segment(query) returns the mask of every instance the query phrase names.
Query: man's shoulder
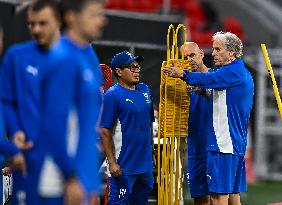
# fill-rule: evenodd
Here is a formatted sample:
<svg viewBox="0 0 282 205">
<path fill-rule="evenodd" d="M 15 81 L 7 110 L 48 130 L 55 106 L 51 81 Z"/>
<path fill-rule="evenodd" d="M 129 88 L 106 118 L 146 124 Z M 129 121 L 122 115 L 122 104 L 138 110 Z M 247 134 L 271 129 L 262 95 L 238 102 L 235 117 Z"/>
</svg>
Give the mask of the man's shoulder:
<svg viewBox="0 0 282 205">
<path fill-rule="evenodd" d="M 117 83 L 115 84 L 108 89 L 105 93 L 105 95 L 109 96 L 110 95 L 115 95 L 118 91 L 119 93 L 120 87 Z"/>
<path fill-rule="evenodd" d="M 136 86 L 138 90 L 143 91 L 150 91 L 150 90 L 149 86 L 143 83 L 138 83 Z"/>
<path fill-rule="evenodd" d="M 27 41 L 20 43 L 15 44 L 8 48 L 7 53 L 7 54 L 12 55 L 16 55 L 23 54 L 27 55 L 29 54 L 28 50 L 30 50 L 34 48 L 35 48 L 36 44 L 37 43 L 33 40 L 28 40 L 30 41 Z"/>
</svg>

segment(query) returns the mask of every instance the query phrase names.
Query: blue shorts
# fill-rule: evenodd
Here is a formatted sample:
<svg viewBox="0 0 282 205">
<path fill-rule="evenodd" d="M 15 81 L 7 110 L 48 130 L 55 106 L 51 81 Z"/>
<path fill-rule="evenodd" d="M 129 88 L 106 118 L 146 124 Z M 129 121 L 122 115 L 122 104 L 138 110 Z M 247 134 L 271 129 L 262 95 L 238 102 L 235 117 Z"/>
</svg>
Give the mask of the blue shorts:
<svg viewBox="0 0 282 205">
<path fill-rule="evenodd" d="M 188 157 L 188 167 L 187 178 L 190 190 L 190 193 L 192 198 L 196 198 L 205 196 L 209 195 L 209 191 L 207 181 L 206 175 L 207 165 L 207 160 L 206 158 L 194 157 Z"/>
<path fill-rule="evenodd" d="M 246 192 L 247 190 L 246 175 L 245 161 L 244 156 L 240 156 L 232 154 L 227 154 L 211 151 L 207 151 L 207 180 L 210 193 L 225 194 L 230 194 L 235 193 Z"/>
<path fill-rule="evenodd" d="M 40 198 L 38 192 L 38 188 L 40 171 L 42 166 L 42 160 L 35 159 L 31 157 L 28 156 L 30 155 L 25 155 L 26 164 L 27 168 L 27 176 L 23 176 L 21 171 L 17 171 L 13 172 L 13 176 L 12 195 L 12 204 L 14 205 L 27 204 L 27 205 L 34 204 L 40 204 Z"/>
<path fill-rule="evenodd" d="M 150 193 L 153 188 L 154 181 L 153 174 L 154 173 L 143 173 L 145 174 L 128 175 L 117 177 L 110 177 L 109 184 L 110 193 L 109 194 L 109 205 L 125 205 L 129 204 L 140 205 L 144 205 L 148 204 L 148 198 Z"/>
</svg>

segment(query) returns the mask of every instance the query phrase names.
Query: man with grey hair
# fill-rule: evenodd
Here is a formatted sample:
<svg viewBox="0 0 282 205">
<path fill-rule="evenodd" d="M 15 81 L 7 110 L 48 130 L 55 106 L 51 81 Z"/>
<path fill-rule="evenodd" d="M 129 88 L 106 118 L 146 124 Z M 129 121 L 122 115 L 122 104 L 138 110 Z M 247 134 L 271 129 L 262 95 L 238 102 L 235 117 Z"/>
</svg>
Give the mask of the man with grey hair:
<svg viewBox="0 0 282 205">
<path fill-rule="evenodd" d="M 164 68 L 164 72 L 171 77 L 180 78 L 191 85 L 207 89 L 213 89 L 213 104 L 212 129 L 208 131 L 207 142 L 207 178 L 211 204 L 222 205 L 240 205 L 240 192 L 246 192 L 247 188 L 245 163 L 244 159 L 247 143 L 248 124 L 253 103 L 254 85 L 252 77 L 250 73 L 245 66 L 243 60 L 241 59 L 243 46 L 241 41 L 235 34 L 228 32 L 218 32 L 213 35 L 213 49 L 212 54 L 215 65 L 218 69 L 214 72 L 206 73 L 183 71 L 176 67 L 168 67 Z"/>
</svg>

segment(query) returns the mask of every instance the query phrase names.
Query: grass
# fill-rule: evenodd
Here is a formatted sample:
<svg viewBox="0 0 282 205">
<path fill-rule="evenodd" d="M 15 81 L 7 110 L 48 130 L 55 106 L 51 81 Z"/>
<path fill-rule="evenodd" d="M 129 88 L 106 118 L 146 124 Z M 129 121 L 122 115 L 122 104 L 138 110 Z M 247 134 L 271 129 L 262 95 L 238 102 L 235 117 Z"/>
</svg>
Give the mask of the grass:
<svg viewBox="0 0 282 205">
<path fill-rule="evenodd" d="M 266 205 L 269 203 L 282 202 L 282 182 L 258 182 L 260 183 L 253 184 L 249 184 L 248 187 L 248 192 L 246 193 L 242 193 L 241 196 L 241 201 L 242 205 Z M 187 205 L 192 205 L 193 203 L 191 199 L 187 199 L 187 197 L 185 197 L 186 199 L 184 204 Z"/>
</svg>

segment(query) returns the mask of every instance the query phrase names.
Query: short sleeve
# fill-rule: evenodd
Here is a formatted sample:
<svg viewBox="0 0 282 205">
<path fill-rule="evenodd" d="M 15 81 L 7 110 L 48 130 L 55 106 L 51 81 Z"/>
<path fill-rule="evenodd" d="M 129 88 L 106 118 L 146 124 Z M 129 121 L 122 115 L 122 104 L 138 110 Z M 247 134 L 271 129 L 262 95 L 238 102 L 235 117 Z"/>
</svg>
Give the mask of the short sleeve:
<svg viewBox="0 0 282 205">
<path fill-rule="evenodd" d="M 101 127 L 104 128 L 113 128 L 116 122 L 117 118 L 117 101 L 113 90 L 108 90 L 105 94 L 104 99 L 104 103 L 102 115 L 101 120 Z"/>
</svg>

